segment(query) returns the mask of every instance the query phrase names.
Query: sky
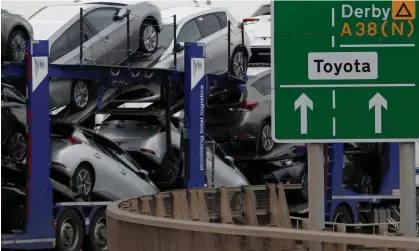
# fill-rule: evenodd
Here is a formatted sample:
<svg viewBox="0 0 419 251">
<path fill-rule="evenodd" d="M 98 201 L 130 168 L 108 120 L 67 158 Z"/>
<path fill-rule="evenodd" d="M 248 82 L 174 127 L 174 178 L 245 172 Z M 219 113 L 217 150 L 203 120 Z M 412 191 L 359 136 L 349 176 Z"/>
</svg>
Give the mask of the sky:
<svg viewBox="0 0 419 251">
<path fill-rule="evenodd" d="M 22 15 L 26 17 L 30 16 L 33 13 L 40 8 L 46 5 L 52 5 L 70 3 L 74 1 L 64 0 L 60 0 L 50 1 L 46 0 L 42 1 L 18 0 L 1 0 L 1 8 L 8 10 L 10 12 Z M 269 2 L 269 0 L 211 0 L 211 4 L 224 7 L 227 7 L 232 14 L 236 19 L 240 20 L 251 15 L 261 4 Z M 178 6 L 187 6 L 193 4 L 193 0 L 153 0 L 152 2 L 156 4 L 158 7 L 163 8 Z M 201 4 L 205 4 L 207 0 L 197 0 Z M 135 2 L 135 0 L 122 0 L 125 2 L 130 1 Z M 118 0 L 114 1 L 118 3 Z"/>
</svg>

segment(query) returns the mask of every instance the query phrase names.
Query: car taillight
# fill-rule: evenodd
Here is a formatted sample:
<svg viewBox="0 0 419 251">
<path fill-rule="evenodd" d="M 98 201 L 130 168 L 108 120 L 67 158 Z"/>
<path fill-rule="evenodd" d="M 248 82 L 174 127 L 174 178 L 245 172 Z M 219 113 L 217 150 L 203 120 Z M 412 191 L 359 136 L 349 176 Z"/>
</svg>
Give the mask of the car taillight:
<svg viewBox="0 0 419 251">
<path fill-rule="evenodd" d="M 72 145 L 81 144 L 82 142 L 82 141 L 75 137 L 69 137 L 64 139 L 68 144 Z"/>
<path fill-rule="evenodd" d="M 160 125 L 153 125 L 152 127 L 157 131 L 155 132 L 160 132 L 162 128 L 161 127 Z"/>
<path fill-rule="evenodd" d="M 244 105 L 244 109 L 251 111 L 258 105 L 258 102 L 256 101 L 246 101 Z"/>
<path fill-rule="evenodd" d="M 245 25 L 250 24 L 254 24 L 258 22 L 260 20 L 257 18 L 244 18 L 242 21 L 243 24 Z"/>
</svg>

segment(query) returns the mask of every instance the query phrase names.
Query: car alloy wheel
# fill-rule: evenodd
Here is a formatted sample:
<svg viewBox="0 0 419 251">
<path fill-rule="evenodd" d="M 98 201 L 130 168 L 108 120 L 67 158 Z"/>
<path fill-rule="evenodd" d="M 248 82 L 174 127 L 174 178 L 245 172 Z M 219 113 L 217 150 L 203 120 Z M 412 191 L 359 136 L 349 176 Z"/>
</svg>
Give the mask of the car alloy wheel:
<svg viewBox="0 0 419 251">
<path fill-rule="evenodd" d="M 11 40 L 10 47 L 12 58 L 12 60 L 17 62 L 21 62 L 25 59 L 26 53 L 26 42 L 22 35 L 19 33 L 18 33 L 12 37 Z"/>
<path fill-rule="evenodd" d="M 16 133 L 12 136 L 11 140 L 10 145 L 11 154 L 14 159 L 18 161 L 23 161 L 26 156 L 27 146 L 25 138 L 21 133 Z"/>
<path fill-rule="evenodd" d="M 246 62 L 244 53 L 240 51 L 235 54 L 233 60 L 233 71 L 235 76 L 240 77 L 245 73 L 246 67 Z"/>
<path fill-rule="evenodd" d="M 268 124 L 264 126 L 262 130 L 261 141 L 262 141 L 262 145 L 265 151 L 267 152 L 271 151 L 274 145 L 274 142 L 272 138 L 271 130 L 271 126 Z"/>
<path fill-rule="evenodd" d="M 77 191 L 86 195 L 87 195 L 91 192 L 92 186 L 92 179 L 90 174 L 87 170 L 83 169 L 77 174 L 76 183 L 76 185 Z"/>
<path fill-rule="evenodd" d="M 302 194 L 305 199 L 309 198 L 308 197 L 308 173 L 304 173 L 301 179 L 302 190 Z"/>
<path fill-rule="evenodd" d="M 154 51 L 156 49 L 157 45 L 157 37 L 158 35 L 156 29 L 152 26 L 154 25 L 148 25 L 145 29 L 143 35 L 144 46 L 147 51 L 150 52 Z"/>
<path fill-rule="evenodd" d="M 75 104 L 79 107 L 82 108 L 86 106 L 88 102 L 89 98 L 89 91 L 86 82 L 82 81 L 78 81 L 75 85 L 73 90 L 74 94 L 73 96 Z"/>
</svg>

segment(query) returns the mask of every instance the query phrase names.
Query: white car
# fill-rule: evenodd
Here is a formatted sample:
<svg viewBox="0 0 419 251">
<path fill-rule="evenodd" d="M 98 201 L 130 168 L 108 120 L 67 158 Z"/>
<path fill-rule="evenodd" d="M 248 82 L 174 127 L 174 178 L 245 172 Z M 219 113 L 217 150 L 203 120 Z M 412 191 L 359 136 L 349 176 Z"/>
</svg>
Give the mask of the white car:
<svg viewBox="0 0 419 251">
<path fill-rule="evenodd" d="M 184 52 L 183 47 L 185 42 L 196 42 L 205 44 L 206 52 L 205 65 L 206 73 L 217 74 L 227 72 L 229 63 L 230 65 L 231 73 L 240 78 L 247 71 L 247 64 L 251 56 L 250 43 L 248 35 L 244 32 L 243 41 L 240 25 L 227 9 L 223 7 L 207 6 L 196 6 L 167 8 L 161 10 L 164 26 L 159 37 L 159 46 L 166 48 L 163 54 L 154 66 L 157 68 L 172 68 L 174 62 L 173 52 L 177 53 L 177 70 L 184 70 Z M 230 62 L 228 62 L 228 21 L 231 22 Z M 176 31 L 177 39 L 177 45 L 174 44 L 173 33 L 174 35 L 174 23 L 173 16 L 176 15 L 176 21 L 177 27 Z"/>
<path fill-rule="evenodd" d="M 250 43 L 253 56 L 252 60 L 257 57 L 266 55 L 270 56 L 271 38 L 271 4 L 263 4 L 253 13 L 252 17 L 243 19 L 243 26 L 245 30 L 248 34 L 250 38 Z"/>
</svg>

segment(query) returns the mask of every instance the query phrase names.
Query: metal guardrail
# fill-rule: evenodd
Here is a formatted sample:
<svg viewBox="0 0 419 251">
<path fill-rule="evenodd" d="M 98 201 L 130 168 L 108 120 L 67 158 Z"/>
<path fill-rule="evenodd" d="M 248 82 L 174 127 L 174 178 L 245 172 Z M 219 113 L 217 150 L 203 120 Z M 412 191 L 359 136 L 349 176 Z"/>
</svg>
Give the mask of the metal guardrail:
<svg viewBox="0 0 419 251">
<path fill-rule="evenodd" d="M 302 250 L 308 250 L 315 247 L 319 250 L 327 251 L 342 250 L 367 250 L 406 249 L 415 250 L 419 248 L 419 238 L 411 238 L 399 236 L 387 236 L 347 233 L 342 233 L 346 227 L 339 227 L 322 231 L 316 231 L 293 229 L 286 202 L 285 189 L 299 189 L 297 185 L 269 185 L 267 186 L 247 186 L 240 189 L 198 189 L 174 191 L 113 203 L 108 208 L 107 213 L 108 235 L 108 250 L 113 251 L 121 250 L 128 251 L 132 250 L 157 251 L 208 251 L 223 250 L 227 251 Z"/>
</svg>

